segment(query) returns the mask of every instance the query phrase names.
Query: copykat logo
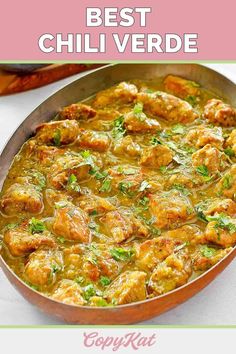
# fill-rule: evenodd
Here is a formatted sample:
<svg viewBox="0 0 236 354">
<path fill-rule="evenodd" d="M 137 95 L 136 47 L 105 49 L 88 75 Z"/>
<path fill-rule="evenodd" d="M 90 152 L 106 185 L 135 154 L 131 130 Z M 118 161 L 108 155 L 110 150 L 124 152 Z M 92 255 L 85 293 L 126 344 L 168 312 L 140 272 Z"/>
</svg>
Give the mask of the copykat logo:
<svg viewBox="0 0 236 354">
<path fill-rule="evenodd" d="M 136 331 L 127 333 L 127 334 L 117 336 L 111 336 L 113 335 L 108 336 L 100 334 L 99 332 L 94 331 L 92 332 L 84 332 L 83 344 L 87 348 L 100 348 L 102 351 L 108 348 L 113 350 L 115 352 L 122 348 L 130 348 L 134 350 L 138 350 L 145 347 L 151 347 L 155 345 L 157 340 L 156 332 L 148 336 Z"/>
</svg>

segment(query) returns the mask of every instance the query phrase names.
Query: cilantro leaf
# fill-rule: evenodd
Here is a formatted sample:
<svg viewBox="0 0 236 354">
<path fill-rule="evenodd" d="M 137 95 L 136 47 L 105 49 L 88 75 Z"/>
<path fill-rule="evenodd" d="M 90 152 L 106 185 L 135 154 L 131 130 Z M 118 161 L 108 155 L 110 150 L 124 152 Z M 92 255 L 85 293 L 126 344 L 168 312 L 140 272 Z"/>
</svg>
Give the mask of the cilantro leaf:
<svg viewBox="0 0 236 354">
<path fill-rule="evenodd" d="M 85 299 L 86 300 L 88 301 L 92 296 L 96 295 L 96 290 L 93 284 L 88 284 L 84 289 L 83 295 Z"/>
<path fill-rule="evenodd" d="M 177 124 L 175 125 L 171 128 L 172 132 L 176 134 L 183 135 L 185 133 L 186 129 L 182 124 Z"/>
<path fill-rule="evenodd" d="M 224 152 L 227 156 L 231 157 L 230 158 L 235 156 L 235 154 L 232 148 L 228 147 L 225 149 L 224 148 Z"/>
<path fill-rule="evenodd" d="M 67 184 L 67 190 L 71 190 L 77 192 L 81 192 L 81 189 L 78 183 L 77 182 L 77 177 L 73 174 L 71 174 L 68 179 Z"/>
<path fill-rule="evenodd" d="M 110 253 L 113 258 L 117 261 L 129 261 L 132 257 L 134 255 L 134 251 L 131 249 L 129 250 L 119 247 L 118 248 L 114 248 L 110 250 Z"/>
<path fill-rule="evenodd" d="M 111 181 L 112 181 L 110 177 L 107 177 L 103 182 L 99 190 L 101 192 L 110 192 L 111 190 Z"/>
<path fill-rule="evenodd" d="M 29 222 L 29 230 L 31 233 L 32 234 L 38 233 L 42 233 L 46 230 L 46 226 L 45 226 L 44 222 L 33 217 Z"/>
<path fill-rule="evenodd" d="M 125 134 L 126 130 L 124 126 L 124 116 L 120 116 L 120 117 L 114 120 L 113 125 L 112 134 L 113 138 L 118 139 L 120 138 Z"/>
<path fill-rule="evenodd" d="M 209 182 L 212 178 L 212 177 L 209 173 L 209 171 L 206 165 L 199 165 L 201 166 L 196 167 L 196 172 L 201 175 L 206 182 Z"/>
<path fill-rule="evenodd" d="M 136 103 L 133 109 L 133 112 L 136 117 L 141 121 L 144 121 L 147 117 L 145 113 L 143 111 L 143 104 L 141 103 Z"/>
<path fill-rule="evenodd" d="M 230 234 L 232 234 L 236 232 L 236 225 L 230 217 L 223 213 L 219 213 L 221 214 L 216 214 L 213 216 L 208 216 L 206 217 L 207 221 L 214 221 L 216 222 L 215 227 L 216 228 L 224 229 L 229 231 Z"/>
<path fill-rule="evenodd" d="M 201 247 L 201 252 L 204 257 L 209 258 L 213 257 L 215 255 L 216 251 L 217 250 L 211 247 L 206 246 L 208 245 L 204 245 L 202 246 Z"/>
<path fill-rule="evenodd" d="M 53 141 L 55 145 L 56 146 L 60 146 L 61 144 L 61 131 L 58 129 L 56 129 L 53 136 Z"/>
<path fill-rule="evenodd" d="M 111 282 L 110 278 L 109 278 L 105 276 L 101 276 L 100 279 L 100 281 L 99 281 L 101 285 L 105 287 L 106 286 L 108 286 Z"/>
</svg>

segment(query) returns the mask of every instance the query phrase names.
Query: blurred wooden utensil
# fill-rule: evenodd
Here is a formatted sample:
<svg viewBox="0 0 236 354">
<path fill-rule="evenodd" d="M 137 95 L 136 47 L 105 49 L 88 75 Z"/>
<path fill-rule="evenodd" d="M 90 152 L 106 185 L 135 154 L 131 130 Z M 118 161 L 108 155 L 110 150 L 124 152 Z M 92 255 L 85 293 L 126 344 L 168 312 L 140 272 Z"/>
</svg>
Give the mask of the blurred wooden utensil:
<svg viewBox="0 0 236 354">
<path fill-rule="evenodd" d="M 22 68 L 23 64 L 12 65 L 4 64 L 1 67 L 8 70 L 14 70 L 18 72 L 13 72 L 2 70 L 0 70 L 0 95 L 5 95 L 24 91 L 32 89 L 43 86 L 69 76 L 88 70 L 96 68 L 102 66 L 102 64 L 45 64 L 47 65 L 40 64 L 40 68 L 33 72 L 36 64 L 27 64 Z"/>
</svg>

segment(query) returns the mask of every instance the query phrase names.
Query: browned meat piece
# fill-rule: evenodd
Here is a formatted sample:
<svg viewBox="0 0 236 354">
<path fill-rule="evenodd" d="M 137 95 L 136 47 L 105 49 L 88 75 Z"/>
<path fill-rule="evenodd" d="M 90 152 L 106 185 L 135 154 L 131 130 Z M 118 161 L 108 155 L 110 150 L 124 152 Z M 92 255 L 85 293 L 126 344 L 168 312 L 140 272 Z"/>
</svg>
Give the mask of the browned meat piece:
<svg viewBox="0 0 236 354">
<path fill-rule="evenodd" d="M 63 121 L 53 121 L 48 123 L 44 123 L 38 126 L 36 130 L 36 139 L 41 143 L 46 144 L 50 144 L 58 146 L 70 144 L 74 142 L 77 138 L 79 131 L 79 126 L 76 120 L 65 120 Z"/>
<path fill-rule="evenodd" d="M 116 166 L 113 168 L 108 169 L 108 173 L 111 178 L 112 188 L 116 189 L 122 193 L 123 194 L 129 197 L 132 197 L 140 191 L 141 185 L 144 179 L 143 173 L 140 169 L 136 168 L 129 167 L 129 166 L 122 165 L 120 166 Z"/>
<path fill-rule="evenodd" d="M 70 175 L 74 175 L 78 181 L 85 180 L 83 179 L 89 178 L 89 170 L 91 169 L 91 165 L 93 165 L 93 155 L 85 157 L 79 153 L 76 153 L 68 151 L 63 156 L 59 156 L 51 167 L 50 171 L 50 175 L 48 177 L 49 182 L 54 188 L 59 189 L 64 188 L 67 184 Z"/>
<path fill-rule="evenodd" d="M 75 104 L 71 104 L 70 106 L 64 107 L 60 113 L 60 117 L 63 119 L 74 120 L 79 120 L 84 119 L 86 120 L 92 118 L 96 116 L 96 111 L 91 107 L 87 105 L 81 103 L 77 103 Z"/>
<path fill-rule="evenodd" d="M 215 248 L 207 246 L 208 245 L 201 245 L 196 251 L 193 256 L 193 269 L 196 271 L 205 271 L 210 268 L 217 263 L 229 253 L 232 249 L 233 248 L 219 249 Z"/>
<path fill-rule="evenodd" d="M 112 109 L 113 110 L 104 108 L 106 109 L 97 110 L 97 115 L 96 120 L 109 121 L 115 120 L 115 119 L 119 118 L 121 114 L 120 113 L 119 111 Z"/>
<path fill-rule="evenodd" d="M 109 136 L 105 133 L 86 130 L 80 130 L 79 137 L 77 142 L 80 147 L 87 149 L 91 149 L 96 151 L 103 152 L 107 150 L 109 148 L 110 142 Z"/>
<path fill-rule="evenodd" d="M 172 75 L 168 75 L 165 79 L 164 82 L 164 86 L 166 90 L 179 97 L 184 99 L 189 97 L 187 96 L 198 96 L 200 95 L 200 91 L 199 86 L 198 84 L 192 81 L 176 76 Z"/>
<path fill-rule="evenodd" d="M 77 203 L 81 209 L 82 209 L 89 214 L 95 213 L 98 214 L 102 214 L 108 211 L 114 210 L 115 208 L 107 199 L 93 195 L 87 195 L 78 199 Z"/>
<path fill-rule="evenodd" d="M 219 181 L 216 186 L 216 187 L 215 191 L 217 195 L 222 195 L 228 198 L 234 199 L 234 197 L 236 194 L 236 164 L 233 164 L 232 166 L 223 176 Z"/>
<path fill-rule="evenodd" d="M 175 247 L 177 243 L 172 239 L 165 237 L 160 237 L 152 239 L 151 239 L 137 245 L 136 250 L 136 260 L 135 262 L 139 269 L 141 269 L 145 271 L 151 271 L 156 267 L 158 263 L 162 261 L 173 252 Z"/>
<path fill-rule="evenodd" d="M 154 133 L 158 131 L 160 131 L 161 127 L 160 123 L 155 119 L 148 118 L 143 112 L 143 116 L 139 117 L 132 111 L 126 114 L 125 113 L 124 121 L 124 125 L 126 129 L 127 132 L 136 133 Z"/>
<path fill-rule="evenodd" d="M 202 231 L 195 225 L 185 225 L 181 227 L 174 230 L 171 230 L 164 233 L 163 236 L 168 239 L 172 239 L 176 242 L 180 242 L 192 244 L 196 244 L 200 242 L 202 239 Z"/>
<path fill-rule="evenodd" d="M 136 271 L 126 271 L 119 276 L 109 287 L 105 292 L 104 296 L 108 301 L 113 302 L 112 301 L 119 305 L 134 302 L 141 301 L 146 298 L 146 287 L 145 283 L 146 279 L 146 275 L 144 272 Z"/>
<path fill-rule="evenodd" d="M 156 295 L 160 295 L 168 292 L 185 284 L 188 280 L 192 273 L 191 260 L 186 254 L 178 253 L 176 254 L 172 254 L 165 259 L 164 261 L 159 264 L 153 272 L 150 278 L 148 286 L 149 293 Z"/>
<path fill-rule="evenodd" d="M 131 157 L 136 157 L 140 156 L 141 148 L 139 144 L 134 141 L 133 137 L 132 137 L 129 135 L 127 135 L 119 140 L 114 142 L 114 145 L 113 150 L 115 154 L 122 155 L 127 155 Z"/>
<path fill-rule="evenodd" d="M 64 154 L 65 152 L 65 150 L 64 149 L 60 149 L 56 147 L 52 146 L 40 145 L 36 147 L 34 153 L 35 151 L 36 158 L 40 161 L 38 162 L 46 167 L 51 165 L 57 157 Z"/>
<path fill-rule="evenodd" d="M 37 233 L 31 234 L 27 229 L 20 227 L 15 227 L 17 228 L 7 230 L 4 235 L 4 242 L 7 246 L 11 254 L 16 257 L 21 257 L 26 255 L 36 250 L 40 247 L 44 246 L 53 248 L 56 246 L 56 242 L 54 238 L 47 230 L 42 233 Z"/>
<path fill-rule="evenodd" d="M 193 145 L 197 148 L 199 148 L 203 147 L 208 144 L 210 144 L 215 147 L 219 149 L 221 149 L 224 142 L 224 140 L 222 130 L 220 127 L 209 128 L 204 126 L 200 126 L 191 130 L 190 130 L 186 137 L 186 139 L 187 143 Z"/>
<path fill-rule="evenodd" d="M 178 225 L 190 219 L 194 216 L 194 211 L 191 203 L 189 199 L 177 191 L 173 190 L 164 194 L 159 195 L 159 194 L 149 196 L 150 204 L 149 202 L 151 212 L 155 219 L 155 225 L 159 228 L 173 228 L 178 227 Z"/>
<path fill-rule="evenodd" d="M 89 220 L 88 215 L 82 210 L 80 208 L 68 205 L 68 206 L 63 207 L 56 209 L 55 215 L 52 227 L 54 233 L 59 236 L 63 237 L 68 240 L 81 242 L 85 243 L 89 243 L 91 240 L 91 234 L 90 230 L 88 226 Z"/>
<path fill-rule="evenodd" d="M 64 250 L 65 264 L 66 276 L 71 279 L 74 279 L 81 274 L 85 275 L 88 278 L 93 281 L 99 281 L 101 276 L 105 276 L 110 279 L 114 279 L 122 270 L 125 265 L 128 261 L 124 262 L 118 261 L 113 258 L 110 250 L 112 246 L 108 247 L 108 244 L 98 244 L 92 243 L 92 244 L 84 248 L 80 247 L 85 245 L 78 244 Z"/>
<path fill-rule="evenodd" d="M 140 163 L 141 165 L 149 167 L 158 169 L 162 166 L 167 166 L 171 162 L 173 158 L 173 154 L 172 150 L 168 147 L 164 145 L 160 144 L 158 144 L 158 145 L 150 147 L 144 148 L 141 155 Z"/>
<path fill-rule="evenodd" d="M 58 190 L 52 189 L 46 189 L 45 192 L 45 200 L 49 206 L 53 207 L 54 209 L 56 204 L 61 205 L 59 204 L 66 205 L 66 203 L 67 203 L 72 201 L 72 197 L 67 194 L 64 190 L 60 192 Z"/>
<path fill-rule="evenodd" d="M 122 265 L 121 262 L 118 262 L 112 258 L 110 253 L 103 250 L 98 249 L 97 254 L 87 255 L 84 258 L 84 259 L 82 267 L 83 273 L 92 281 L 98 281 L 102 277 L 100 276 L 105 276 L 109 278 L 110 280 L 115 278 L 119 274 L 123 267 L 123 263 Z"/>
<path fill-rule="evenodd" d="M 96 108 L 98 107 L 102 108 L 108 105 L 117 104 L 117 102 L 124 103 L 130 103 L 134 101 L 137 95 L 138 91 L 135 85 L 124 82 L 122 82 L 116 86 L 110 88 L 106 90 L 99 92 L 96 96 L 94 100 L 93 104 Z"/>
<path fill-rule="evenodd" d="M 24 185 L 17 183 L 13 183 L 7 190 L 3 195 L 0 201 L 0 208 L 2 213 L 9 216 L 14 216 L 20 213 L 28 213 L 37 214 L 41 213 L 44 207 L 42 195 L 38 187 L 32 184 L 24 184 Z"/>
<path fill-rule="evenodd" d="M 52 296 L 53 299 L 70 305 L 76 305 L 80 306 L 85 304 L 86 302 L 83 297 L 82 294 L 82 290 L 80 286 L 74 281 L 66 279 L 63 279 L 58 285 L 54 292 Z"/>
<path fill-rule="evenodd" d="M 227 147 L 231 147 L 233 151 L 233 152 L 236 156 L 236 129 L 234 129 L 230 134 L 227 140 L 226 141 L 226 145 Z"/>
<path fill-rule="evenodd" d="M 213 215 L 222 213 L 227 214 L 227 215 L 232 217 L 236 217 L 236 204 L 233 200 L 229 199 L 222 199 L 224 200 L 218 199 L 214 199 L 212 200 L 208 200 L 208 202 L 206 206 L 203 211 L 202 211 L 205 217 L 208 216 L 213 216 Z"/>
<path fill-rule="evenodd" d="M 187 169 L 183 170 L 179 171 L 181 172 L 171 174 L 169 178 L 165 182 L 165 187 L 168 189 L 172 188 L 173 186 L 180 185 L 191 189 L 199 185 L 202 185 L 204 181 L 200 175 L 196 175 L 194 179 L 193 178 L 192 171 L 188 171 Z"/>
<path fill-rule="evenodd" d="M 141 221 L 135 217 L 127 209 L 122 212 L 115 210 L 116 211 L 111 211 L 101 218 L 101 222 L 105 224 L 108 234 L 111 234 L 115 242 L 119 243 L 133 236 L 138 237 L 148 237 L 148 232 L 147 228 L 143 225 Z"/>
<path fill-rule="evenodd" d="M 222 101 L 218 99 L 213 99 L 209 100 L 204 108 L 204 116 L 209 122 L 217 125 L 221 125 L 225 127 L 227 127 L 234 126 L 236 122 L 236 110 L 228 104 L 227 104 Z"/>
<path fill-rule="evenodd" d="M 218 214 L 219 221 L 210 221 L 207 226 L 204 235 L 204 241 L 207 243 L 212 243 L 220 246 L 225 248 L 228 247 L 234 246 L 236 243 L 236 220 L 229 217 L 223 214 Z"/>
<path fill-rule="evenodd" d="M 209 143 L 202 148 L 194 153 L 193 152 L 192 159 L 192 166 L 196 168 L 200 166 L 205 166 L 210 173 L 218 173 L 216 172 L 221 171 L 226 167 L 225 163 L 226 161 L 220 152 L 216 147 L 212 146 Z"/>
<path fill-rule="evenodd" d="M 42 249 L 34 252 L 30 255 L 27 263 L 25 269 L 24 274 L 27 280 L 32 284 L 38 286 L 43 286 L 53 284 L 56 280 L 57 273 L 60 272 L 63 266 L 63 260 L 61 251 Z"/>
<path fill-rule="evenodd" d="M 171 122 L 175 122 L 186 123 L 191 122 L 197 118 L 197 114 L 189 103 L 176 97 L 171 95 L 164 92 L 157 91 L 153 93 L 148 93 L 142 92 L 137 94 L 137 101 L 143 103 L 144 110 L 153 116 L 157 117 L 161 117 Z"/>
</svg>

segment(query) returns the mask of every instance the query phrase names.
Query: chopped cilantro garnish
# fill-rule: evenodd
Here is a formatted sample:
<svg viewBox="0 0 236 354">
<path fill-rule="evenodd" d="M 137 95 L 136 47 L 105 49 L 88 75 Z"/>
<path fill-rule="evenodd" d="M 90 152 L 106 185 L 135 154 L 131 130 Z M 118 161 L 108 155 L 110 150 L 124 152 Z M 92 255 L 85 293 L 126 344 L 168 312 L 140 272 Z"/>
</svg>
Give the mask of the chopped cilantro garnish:
<svg viewBox="0 0 236 354">
<path fill-rule="evenodd" d="M 171 129 L 171 130 L 173 133 L 181 135 L 185 133 L 186 128 L 181 124 L 178 124 L 174 125 Z"/>
<path fill-rule="evenodd" d="M 66 243 L 64 242 L 66 241 L 64 237 L 57 237 L 57 239 L 60 243 L 64 244 L 62 243 Z"/>
<path fill-rule="evenodd" d="M 232 148 L 228 147 L 224 150 L 224 153 L 231 158 L 235 156 L 235 154 Z"/>
<path fill-rule="evenodd" d="M 191 194 L 191 193 L 188 188 L 187 189 L 184 185 L 178 184 L 174 184 L 172 187 L 172 188 L 177 190 L 181 192 L 183 195 L 187 196 Z"/>
<path fill-rule="evenodd" d="M 96 289 L 95 289 L 93 284 L 89 284 L 84 288 L 84 292 L 83 295 L 85 299 L 86 300 L 88 301 L 92 296 L 96 295 Z"/>
<path fill-rule="evenodd" d="M 45 176 L 41 173 L 37 171 L 33 171 L 31 174 L 31 176 L 35 178 L 37 183 L 39 184 L 40 188 L 44 188 L 46 185 L 46 180 Z"/>
<path fill-rule="evenodd" d="M 165 166 L 161 166 L 159 169 L 162 174 L 165 174 L 167 171 L 167 167 Z"/>
<path fill-rule="evenodd" d="M 108 286 L 111 282 L 110 278 L 109 278 L 105 276 L 101 276 L 100 280 L 99 281 L 101 285 L 105 287 L 106 286 Z"/>
<path fill-rule="evenodd" d="M 88 225 L 90 229 L 95 231 L 98 232 L 99 232 L 99 226 L 93 221 L 91 221 Z"/>
<path fill-rule="evenodd" d="M 155 91 L 151 89 L 145 89 L 145 91 L 143 92 L 150 94 L 154 93 Z"/>
<path fill-rule="evenodd" d="M 222 180 L 222 188 L 225 189 L 230 189 L 232 186 L 233 181 L 233 177 L 229 174 L 228 174 L 224 176 Z"/>
<path fill-rule="evenodd" d="M 61 131 L 58 129 L 56 129 L 53 136 L 53 141 L 56 146 L 60 146 L 61 144 Z"/>
<path fill-rule="evenodd" d="M 150 141 L 151 145 L 155 146 L 158 145 L 162 145 L 162 142 L 156 137 L 152 137 Z"/>
<path fill-rule="evenodd" d="M 111 190 L 111 178 L 109 177 L 107 177 L 103 182 L 99 190 L 101 192 L 110 192 Z"/>
<path fill-rule="evenodd" d="M 10 230 L 16 228 L 18 225 L 18 223 L 10 223 L 5 226 L 5 230 Z"/>
<path fill-rule="evenodd" d="M 112 134 L 113 138 L 117 138 L 116 139 L 120 138 L 124 135 L 126 131 L 124 125 L 124 118 L 125 117 L 121 116 L 120 117 L 114 120 L 113 125 Z"/>
<path fill-rule="evenodd" d="M 207 258 L 210 258 L 214 256 L 216 252 L 216 249 L 215 249 L 211 247 L 206 246 L 208 245 L 203 245 L 200 250 L 202 255 Z"/>
<path fill-rule="evenodd" d="M 71 190 L 79 193 L 80 191 L 81 193 L 81 189 L 78 183 L 77 182 L 77 177 L 73 174 L 71 174 L 68 179 L 67 184 L 67 190 Z"/>
<path fill-rule="evenodd" d="M 94 167 L 94 161 L 93 156 L 92 156 L 90 151 L 88 150 L 83 150 L 85 151 L 81 151 L 80 154 L 83 158 L 85 163 L 88 165 L 91 165 L 89 166 Z M 82 163 L 81 165 L 83 165 Z"/>
<path fill-rule="evenodd" d="M 131 175 L 136 174 L 137 170 L 136 170 L 132 168 L 126 168 L 128 169 L 124 169 L 123 172 L 125 175 Z"/>
<path fill-rule="evenodd" d="M 200 84 L 199 84 L 194 81 L 188 81 L 188 85 L 194 87 L 199 88 L 200 86 Z"/>
<path fill-rule="evenodd" d="M 83 276 L 78 276 L 80 277 L 75 278 L 74 281 L 79 284 L 83 284 L 85 280 Z"/>
<path fill-rule="evenodd" d="M 201 165 L 196 168 L 196 172 L 202 176 L 206 182 L 210 181 L 212 178 L 212 176 L 210 176 L 209 171 L 207 167 L 208 166 L 202 165 Z"/>
<path fill-rule="evenodd" d="M 45 226 L 44 222 L 33 217 L 29 222 L 29 230 L 31 233 L 32 234 L 38 233 L 42 233 L 46 230 L 46 226 Z"/>
<path fill-rule="evenodd" d="M 161 234 L 161 230 L 158 228 L 152 225 L 149 226 L 150 232 L 153 234 L 151 235 L 160 236 Z"/>
<path fill-rule="evenodd" d="M 202 166 L 199 166 L 196 168 L 196 172 L 205 177 L 209 176 L 209 172 L 207 166 L 203 165 L 200 165 Z"/>
<path fill-rule="evenodd" d="M 60 209 L 68 206 L 68 202 L 64 200 L 65 201 L 60 201 L 55 203 L 55 207 L 56 209 Z"/>
<path fill-rule="evenodd" d="M 93 210 L 89 212 L 89 215 L 91 216 L 95 216 L 99 213 L 95 210 Z"/>
<path fill-rule="evenodd" d="M 143 111 L 143 105 L 142 103 L 138 103 L 134 105 L 133 111 L 134 115 L 141 121 L 144 121 L 147 117 L 145 113 Z"/>
<path fill-rule="evenodd" d="M 148 208 L 149 201 L 150 201 L 148 197 L 144 196 L 144 197 L 140 199 L 138 204 L 140 205 L 138 206 L 142 206 L 144 210 L 147 210 Z"/>
<path fill-rule="evenodd" d="M 90 170 L 89 173 L 91 175 L 95 177 L 95 179 L 99 180 L 101 179 L 105 179 L 103 178 L 107 177 L 108 173 L 105 171 L 100 171 L 96 169 L 95 170 L 94 168 Z"/>
<path fill-rule="evenodd" d="M 225 229 L 227 230 L 232 234 L 236 232 L 236 223 L 234 223 L 232 219 L 228 216 L 222 213 L 220 214 L 216 214 L 213 216 L 208 216 L 206 217 L 207 221 L 216 221 L 215 228 Z"/>
<path fill-rule="evenodd" d="M 104 307 L 109 306 L 109 305 L 105 299 L 101 298 L 99 298 L 98 300 L 97 298 L 96 305 L 100 307 Z"/>
<path fill-rule="evenodd" d="M 191 105 L 194 107 L 197 103 L 197 99 L 196 96 L 190 95 L 188 96 L 187 96 L 185 100 Z"/>
<path fill-rule="evenodd" d="M 130 189 L 133 185 L 133 183 L 131 182 L 120 182 L 118 185 L 119 190 L 124 194 L 129 196 L 133 196 L 134 194 Z"/>
<path fill-rule="evenodd" d="M 60 271 L 61 270 L 61 266 L 60 268 L 57 264 L 54 264 L 51 266 L 52 270 L 53 275 L 54 274 Z"/>
<path fill-rule="evenodd" d="M 117 261 L 129 261 L 132 257 L 134 255 L 134 251 L 130 249 L 129 250 L 119 247 L 118 248 L 114 248 L 110 250 L 111 256 Z"/>
</svg>

